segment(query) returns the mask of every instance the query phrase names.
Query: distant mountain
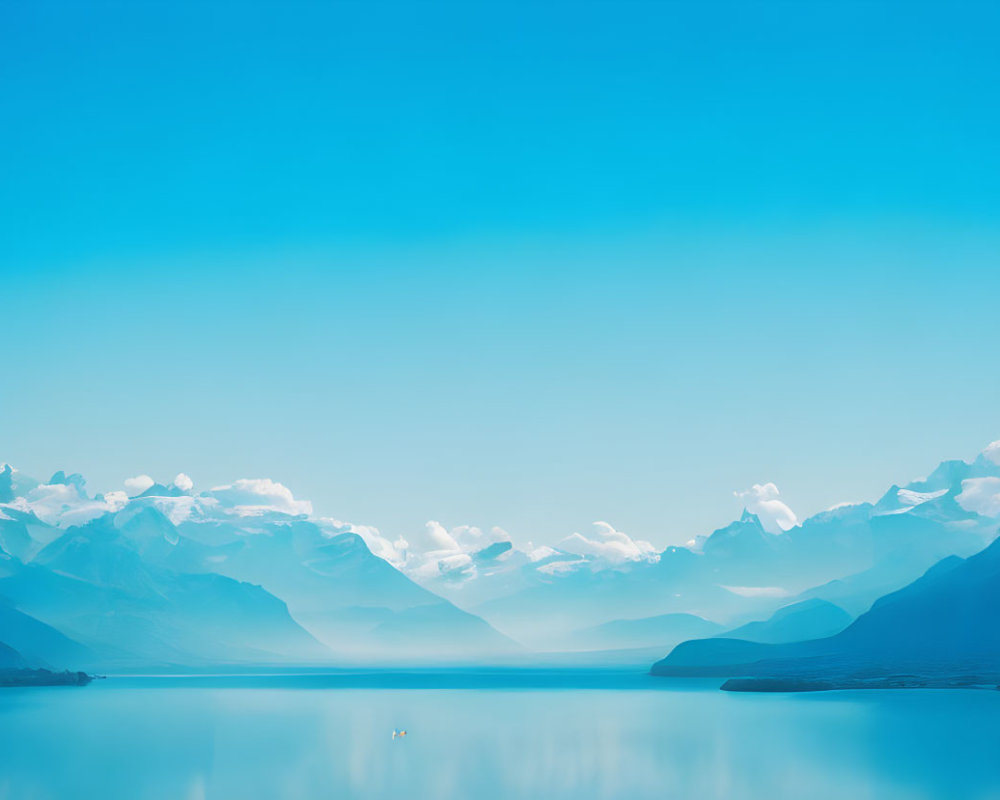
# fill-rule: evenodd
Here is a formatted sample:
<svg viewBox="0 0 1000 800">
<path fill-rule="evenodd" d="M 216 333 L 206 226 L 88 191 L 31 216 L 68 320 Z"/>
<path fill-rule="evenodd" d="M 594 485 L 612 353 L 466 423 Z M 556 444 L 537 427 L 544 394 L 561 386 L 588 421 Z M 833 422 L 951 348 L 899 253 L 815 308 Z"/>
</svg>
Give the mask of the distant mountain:
<svg viewBox="0 0 1000 800">
<path fill-rule="evenodd" d="M 56 473 L 49 484 L 37 485 L 28 499 L 0 506 L 0 544 L 12 551 L 0 550 L 0 597 L 7 597 L 15 607 L 84 645 L 92 660 L 65 665 L 201 665 L 211 663 L 315 663 L 373 661 L 464 660 L 517 652 L 520 647 L 485 623 L 414 583 L 386 561 L 373 555 L 359 535 L 323 528 L 303 515 L 268 506 L 255 507 L 248 489 L 226 501 L 248 504 L 231 510 L 213 496 L 194 496 L 173 485 L 152 484 L 136 497 L 88 497 L 81 477 Z M 251 490 L 276 491 L 272 482 L 251 483 Z M 85 519 L 84 523 L 58 526 L 59 521 Z"/>
<path fill-rule="evenodd" d="M 586 650 L 617 650 L 647 648 L 659 648 L 661 652 L 665 652 L 681 641 L 711 636 L 722 631 L 723 626 L 692 614 L 677 613 L 632 620 L 618 620 L 578 631 L 570 637 L 570 645 L 573 649 Z"/>
<path fill-rule="evenodd" d="M 0 670 L 9 669 L 23 669 L 26 665 L 24 660 L 16 650 L 0 641 Z"/>
<path fill-rule="evenodd" d="M 26 614 L 11 606 L 8 601 L 0 599 L 0 633 L 5 643 L 19 652 L 25 662 L 36 667 L 56 667 L 60 668 L 93 662 L 93 654 L 83 646 L 69 638 L 54 628 Z"/>
<path fill-rule="evenodd" d="M 531 587 L 475 607 L 471 609 L 502 631 L 531 647 L 542 650 L 551 649 L 553 642 L 564 642 L 582 628 L 624 619 L 638 619 L 665 614 L 686 613 L 708 618 L 715 617 L 725 618 L 761 606 L 763 611 L 771 610 L 772 600 L 761 601 L 736 595 L 706 576 L 700 566 L 688 562 L 700 558 L 682 548 L 676 548 L 676 555 L 669 553 L 657 563 L 644 562 L 596 571 L 582 570 L 540 578 Z"/>
<path fill-rule="evenodd" d="M 948 557 L 939 562 L 917 581 L 878 600 L 869 610 L 838 635 L 823 639 L 783 644 L 766 645 L 730 639 L 698 640 L 683 643 L 652 668 L 655 675 L 719 675 L 768 677 L 791 676 L 847 677 L 889 673 L 925 675 L 1000 674 L 1000 628 L 992 618 L 992 610 L 1000 607 L 1000 538 L 979 553 L 967 559 Z"/>
<path fill-rule="evenodd" d="M 42 484 L 5 465 L 0 468 L 0 607 L 23 637 L 9 644 L 23 655 L 55 666 L 243 664 L 517 660 L 525 656 L 520 644 L 549 654 L 558 649 L 607 653 L 609 658 L 632 659 L 641 651 L 657 652 L 681 639 L 714 636 L 713 656 L 720 665 L 789 639 L 828 633 L 868 610 L 876 599 L 904 587 L 946 556 L 970 557 L 992 539 L 1000 522 L 1000 445 L 971 462 L 945 461 L 925 479 L 893 487 L 877 502 L 839 506 L 783 531 L 750 513 L 685 547 L 654 548 L 599 521 L 591 538 L 575 532 L 554 546 L 516 546 L 505 531 L 462 526 L 448 530 L 433 520 L 412 536 L 387 538 L 374 528 L 313 516 L 312 505 L 270 479 L 242 479 L 195 494 L 188 475 L 163 484 L 143 475 L 126 481 L 127 490 L 90 495 L 80 474 L 58 472 Z M 728 634 L 760 641 L 718 638 L 719 630 L 709 619 L 735 629 Z M 61 664 L 84 653 L 95 662 Z"/>
<path fill-rule="evenodd" d="M 38 482 L 28 477 L 8 464 L 1 464 L 0 469 L 0 503 L 9 503 L 37 486 Z"/>
<path fill-rule="evenodd" d="M 471 608 L 500 629 L 535 647 L 594 623 L 686 612 L 732 624 L 768 615 L 797 596 L 804 601 L 815 596 L 841 606 L 853 614 L 864 612 L 874 599 L 913 580 L 937 560 L 950 554 L 969 555 L 983 546 L 990 522 L 960 509 L 948 520 L 913 506 L 908 513 L 881 515 L 869 503 L 821 513 L 781 535 L 766 532 L 755 515 L 747 513 L 739 520 L 707 537 L 700 551 L 676 547 L 663 550 L 657 563 L 639 562 L 594 572 L 585 569 L 534 577 L 529 587 Z M 835 592 L 808 594 L 812 587 L 866 572 L 865 581 L 843 586 L 846 597 Z"/>
<path fill-rule="evenodd" d="M 855 619 L 840 607 L 818 598 L 791 604 L 778 610 L 767 620 L 749 623 L 720 635 L 724 638 L 744 640 L 763 643 L 783 643 L 828 637 L 838 633 L 849 625 Z"/>
<path fill-rule="evenodd" d="M 839 606 L 852 617 L 865 612 L 876 598 L 909 584 L 937 561 L 949 555 L 968 556 L 980 550 L 995 535 L 999 514 L 989 503 L 968 503 L 969 490 L 984 481 L 1000 480 L 1000 466 L 982 454 L 972 462 L 945 461 L 926 479 L 891 488 L 878 502 L 841 506 L 815 515 L 781 534 L 767 532 L 756 515 L 745 511 L 740 519 L 702 539 L 699 546 L 666 548 L 655 562 L 636 561 L 594 571 L 585 561 L 572 568 L 541 572 L 537 563 L 522 563 L 513 569 L 520 576 L 506 579 L 513 590 L 470 608 L 503 631 L 537 647 L 585 627 L 624 618 L 641 618 L 670 613 L 690 613 L 735 625 L 765 616 L 790 603 L 818 598 Z"/>
<path fill-rule="evenodd" d="M 418 585 L 368 549 L 361 537 L 353 533 L 330 534 L 308 520 L 279 515 L 256 517 L 251 524 L 217 520 L 187 521 L 176 527 L 156 509 L 148 506 L 133 516 L 119 514 L 123 534 L 134 542 L 147 560 L 186 573 L 214 573 L 256 584 L 285 600 L 294 619 L 326 645 L 337 658 L 390 660 L 461 659 L 515 651 L 519 647 L 479 618 L 461 610 Z"/>
<path fill-rule="evenodd" d="M 0 594 L 24 612 L 87 647 L 93 658 L 86 664 L 159 665 L 191 666 L 208 663 L 272 663 L 328 660 L 331 654 L 293 621 L 283 603 L 261 588 L 218 575 L 185 575 L 144 563 L 139 554 L 117 530 L 110 514 L 79 527 L 73 527 L 40 551 L 29 564 L 20 564 L 0 580 Z M 60 667 L 80 664 L 53 664 Z"/>
</svg>

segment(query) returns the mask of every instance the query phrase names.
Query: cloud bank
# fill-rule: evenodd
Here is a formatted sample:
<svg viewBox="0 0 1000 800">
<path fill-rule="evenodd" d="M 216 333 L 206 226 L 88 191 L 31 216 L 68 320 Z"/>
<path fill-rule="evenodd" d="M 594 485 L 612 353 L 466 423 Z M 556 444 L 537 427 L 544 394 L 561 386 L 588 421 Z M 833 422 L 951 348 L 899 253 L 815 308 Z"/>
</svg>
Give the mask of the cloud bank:
<svg viewBox="0 0 1000 800">
<path fill-rule="evenodd" d="M 1000 477 L 984 477 L 962 480 L 962 492 L 957 495 L 955 499 L 965 510 L 974 512 L 984 516 L 993 517 L 1000 516 Z"/>
<path fill-rule="evenodd" d="M 278 482 L 266 479 L 240 479 L 228 485 L 216 487 L 206 492 L 204 496 L 215 499 L 223 509 L 238 516 L 257 516 L 269 513 L 279 513 L 293 516 L 310 515 L 314 512 L 310 501 L 295 499 L 290 489 Z M 182 473 L 177 477 L 183 479 L 188 477 Z M 191 483 L 189 479 L 184 483 Z"/>
<path fill-rule="evenodd" d="M 656 548 L 647 541 L 633 539 L 625 533 L 617 530 L 609 523 L 602 521 L 593 522 L 594 536 L 588 537 L 576 532 L 565 538 L 558 543 L 559 548 L 567 552 L 582 556 L 594 556 L 614 564 L 619 564 L 630 561 L 655 560 L 659 557 Z"/>
<path fill-rule="evenodd" d="M 1000 440 L 992 442 L 982 451 L 982 455 L 987 459 L 996 465 L 1000 465 Z"/>
<path fill-rule="evenodd" d="M 124 484 L 129 497 L 133 497 L 141 494 L 153 486 L 155 482 L 149 475 L 142 474 L 137 476 L 125 479 Z"/>
</svg>

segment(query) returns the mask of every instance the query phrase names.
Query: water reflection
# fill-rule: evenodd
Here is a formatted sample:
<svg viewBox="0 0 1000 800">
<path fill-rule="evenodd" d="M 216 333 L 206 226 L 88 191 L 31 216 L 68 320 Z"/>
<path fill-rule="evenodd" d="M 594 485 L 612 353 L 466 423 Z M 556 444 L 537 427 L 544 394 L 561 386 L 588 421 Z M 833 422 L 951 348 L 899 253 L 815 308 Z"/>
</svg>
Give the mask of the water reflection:
<svg viewBox="0 0 1000 800">
<path fill-rule="evenodd" d="M 102 798 L 106 800 L 201 798 L 512 798 L 853 798 L 999 798 L 1000 693 L 927 691 L 798 695 L 730 695 L 711 689 L 663 691 L 664 683 L 631 683 L 621 688 L 517 688 L 517 680 L 451 691 L 424 680 L 409 688 L 317 688 L 316 678 L 182 681 L 112 680 L 85 688 L 0 691 L 0 798 Z M 407 738 L 392 740 L 393 728 L 407 728 Z"/>
</svg>

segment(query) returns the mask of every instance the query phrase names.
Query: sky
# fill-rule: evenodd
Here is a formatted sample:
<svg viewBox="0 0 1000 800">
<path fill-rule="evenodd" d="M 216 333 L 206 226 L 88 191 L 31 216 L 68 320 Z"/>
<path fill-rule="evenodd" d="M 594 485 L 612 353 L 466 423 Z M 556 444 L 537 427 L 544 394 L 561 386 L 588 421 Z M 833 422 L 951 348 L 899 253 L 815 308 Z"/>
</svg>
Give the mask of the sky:
<svg viewBox="0 0 1000 800">
<path fill-rule="evenodd" d="M 432 518 L 448 525 L 502 526 L 516 539 L 552 543 L 599 520 L 662 548 L 722 526 L 739 514 L 750 486 L 773 482 L 799 519 L 840 502 L 876 499 L 889 485 L 920 477 L 945 458 L 969 458 L 1000 435 L 1000 197 L 999 6 L 967 3 L 586 2 L 420 3 L 46 3 L 0 5 L 0 329 L 5 340 L 0 378 L 0 459 L 44 479 L 57 469 L 84 473 L 92 490 L 121 489 L 123 479 L 144 472 L 164 481 L 183 471 L 203 490 L 244 477 L 280 480 L 321 513 L 405 536 Z"/>
</svg>

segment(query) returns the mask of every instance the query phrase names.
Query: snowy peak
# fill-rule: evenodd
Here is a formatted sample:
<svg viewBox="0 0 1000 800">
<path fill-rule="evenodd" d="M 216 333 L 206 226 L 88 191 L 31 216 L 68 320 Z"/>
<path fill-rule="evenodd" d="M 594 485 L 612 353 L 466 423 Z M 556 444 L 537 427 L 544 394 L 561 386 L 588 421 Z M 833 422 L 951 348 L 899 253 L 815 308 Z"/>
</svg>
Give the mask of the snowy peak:
<svg viewBox="0 0 1000 800">
<path fill-rule="evenodd" d="M 768 533 L 764 528 L 758 516 L 744 509 L 739 520 L 713 532 L 703 544 L 702 550 L 705 555 L 749 558 L 756 557 L 765 552 L 771 547 L 776 535 Z"/>
</svg>

